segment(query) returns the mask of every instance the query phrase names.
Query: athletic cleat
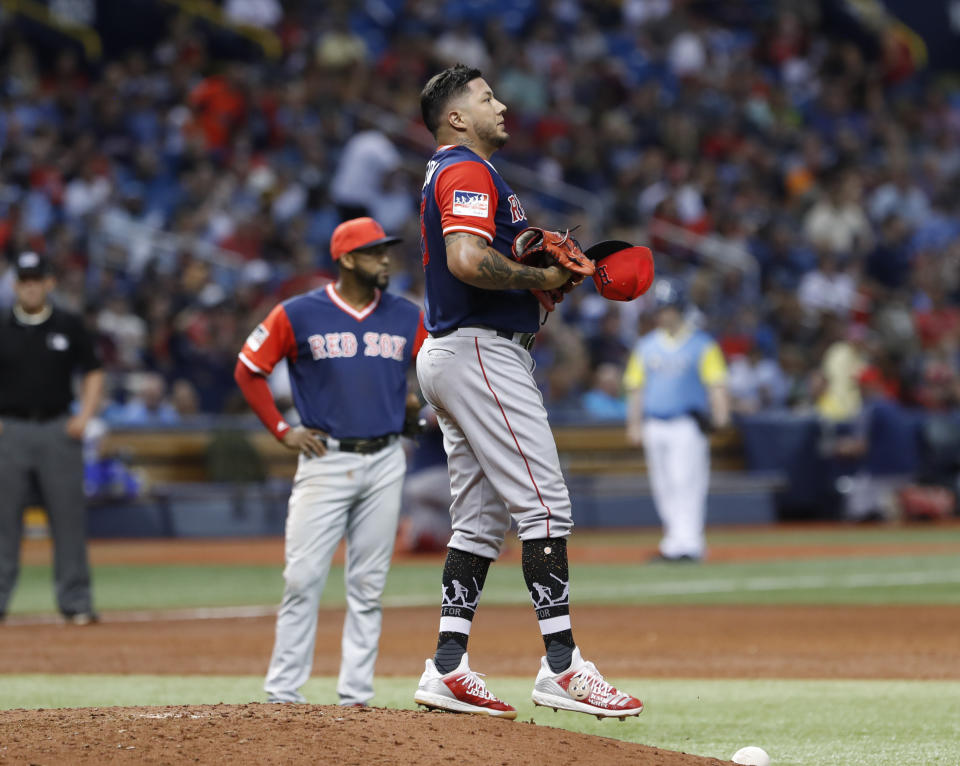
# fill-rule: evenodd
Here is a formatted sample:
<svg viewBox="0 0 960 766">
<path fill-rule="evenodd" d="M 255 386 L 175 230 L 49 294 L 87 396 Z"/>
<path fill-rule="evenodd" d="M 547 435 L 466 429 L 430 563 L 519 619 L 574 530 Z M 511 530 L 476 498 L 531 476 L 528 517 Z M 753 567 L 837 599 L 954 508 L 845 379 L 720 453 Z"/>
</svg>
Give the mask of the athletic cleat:
<svg viewBox="0 0 960 766">
<path fill-rule="evenodd" d="M 639 715 L 643 709 L 643 703 L 638 699 L 620 691 L 605 681 L 592 662 L 583 660 L 579 648 L 574 648 L 570 668 L 560 673 L 555 673 L 550 669 L 546 657 L 543 657 L 532 695 L 533 701 L 536 705 L 595 715 L 599 719 L 618 716 L 622 721 L 625 717 Z"/>
<path fill-rule="evenodd" d="M 75 613 L 63 613 L 63 620 L 65 624 L 77 626 L 87 626 L 95 624 L 100 621 L 99 615 L 94 612 L 79 612 Z"/>
<path fill-rule="evenodd" d="M 414 702 L 431 709 L 437 709 L 450 712 L 486 715 L 508 719 L 516 719 L 517 712 L 513 707 L 496 698 L 487 688 L 480 674 L 473 672 L 469 668 L 466 652 L 455 670 L 443 675 L 436 669 L 432 659 L 426 659 L 425 668 L 414 697 Z"/>
<path fill-rule="evenodd" d="M 268 695 L 267 702 L 269 704 L 307 704 L 306 698 L 296 692 L 292 692 L 288 693 L 272 693 Z"/>
</svg>

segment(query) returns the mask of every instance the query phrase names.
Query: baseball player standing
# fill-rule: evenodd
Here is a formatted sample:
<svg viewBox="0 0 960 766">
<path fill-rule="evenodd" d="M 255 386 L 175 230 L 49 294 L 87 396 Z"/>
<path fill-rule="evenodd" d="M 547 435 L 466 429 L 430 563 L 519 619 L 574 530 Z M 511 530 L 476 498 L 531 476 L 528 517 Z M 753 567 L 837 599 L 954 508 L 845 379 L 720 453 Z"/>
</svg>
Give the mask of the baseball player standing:
<svg viewBox="0 0 960 766">
<path fill-rule="evenodd" d="M 592 663 L 583 659 L 573 637 L 569 609 L 569 581 L 566 540 L 573 525 L 569 498 L 541 395 L 532 376 L 533 362 L 529 351 L 540 323 L 538 298 L 529 291 L 554 291 L 566 284 L 572 274 L 558 265 L 538 269 L 510 258 L 516 237 L 527 227 L 522 204 L 488 160 L 508 139 L 503 120 L 505 109 L 477 70 L 459 64 L 432 77 L 421 93 L 422 117 L 440 145 L 427 166 L 421 206 L 422 251 L 425 270 L 427 338 L 416 363 L 423 396 L 436 411 L 447 453 L 451 492 L 452 534 L 443 571 L 441 616 L 435 656 L 427 660 L 414 700 L 430 708 L 515 719 L 516 709 L 495 697 L 468 663 L 467 642 L 490 563 L 497 558 L 513 518 L 522 544 L 522 568 L 546 648 L 532 693 L 536 704 L 608 717 L 640 714 L 643 703 L 608 684 Z"/>
<path fill-rule="evenodd" d="M 16 303 L 6 316 L 0 316 L 0 620 L 4 615 L 19 572 L 23 509 L 28 501 L 31 480 L 35 479 L 48 516 L 54 545 L 54 572 L 57 606 L 69 624 L 86 625 L 97 620 L 92 604 L 91 583 L 86 544 L 86 513 L 83 486 L 82 438 L 86 425 L 99 406 L 104 386 L 104 374 L 90 335 L 79 317 L 54 307 L 49 300 L 55 284 L 48 262 L 36 252 L 23 252 L 16 258 Z M 69 411 L 73 396 L 73 373 L 83 374 L 78 411 L 72 416 Z"/>
<path fill-rule="evenodd" d="M 395 539 L 406 460 L 399 439 L 408 418 L 419 411 L 419 399 L 407 390 L 407 373 L 425 335 L 419 308 L 409 301 L 384 291 L 389 281 L 389 247 L 400 239 L 388 236 L 372 218 L 354 218 L 337 226 L 331 240 L 331 255 L 340 268 L 338 282 L 293 297 L 276 306 L 245 340 L 234 375 L 248 403 L 277 439 L 300 454 L 285 529 L 285 588 L 277 619 L 275 643 L 264 687 L 271 702 L 304 702 L 299 689 L 308 680 L 312 667 L 319 603 L 335 550 L 343 537 L 347 540 L 345 577 L 347 605 L 337 692 L 342 705 L 368 704 L 373 694 L 373 677 L 381 626 L 381 600 Z M 288 360 L 293 397 L 302 424 L 291 427 L 278 411 L 265 378 L 282 357 Z"/>
<path fill-rule="evenodd" d="M 706 503 L 710 469 L 707 431 L 729 425 L 729 401 L 726 386 L 726 365 L 721 351 L 710 335 L 693 327 L 683 314 L 684 300 L 679 286 L 664 278 L 654 286 L 658 328 L 639 339 L 630 357 L 624 376 L 624 384 L 628 394 L 627 437 L 630 444 L 643 445 L 655 504 L 663 526 L 663 536 L 659 546 L 659 558 L 668 561 L 699 561 L 705 554 L 705 535 Z"/>
</svg>

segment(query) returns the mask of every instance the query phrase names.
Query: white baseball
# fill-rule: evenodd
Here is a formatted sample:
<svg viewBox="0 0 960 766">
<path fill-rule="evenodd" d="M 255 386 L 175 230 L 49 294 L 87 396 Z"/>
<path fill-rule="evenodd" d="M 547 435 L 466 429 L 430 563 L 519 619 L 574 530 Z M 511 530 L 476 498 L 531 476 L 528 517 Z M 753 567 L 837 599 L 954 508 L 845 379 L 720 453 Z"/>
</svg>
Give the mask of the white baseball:
<svg viewBox="0 0 960 766">
<path fill-rule="evenodd" d="M 755 746 L 746 746 L 734 753 L 731 759 L 733 762 L 742 766 L 770 766 L 771 760 L 769 756 L 762 748 Z"/>
</svg>

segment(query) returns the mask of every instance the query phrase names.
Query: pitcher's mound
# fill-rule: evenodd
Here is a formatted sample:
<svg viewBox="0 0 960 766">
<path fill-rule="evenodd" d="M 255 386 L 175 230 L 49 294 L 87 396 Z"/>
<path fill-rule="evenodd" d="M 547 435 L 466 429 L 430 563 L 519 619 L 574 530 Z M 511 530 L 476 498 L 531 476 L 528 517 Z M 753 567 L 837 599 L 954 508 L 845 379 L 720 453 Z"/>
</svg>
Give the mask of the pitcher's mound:
<svg viewBox="0 0 960 766">
<path fill-rule="evenodd" d="M 555 766 L 588 763 L 609 766 L 707 766 L 721 761 L 519 721 L 513 722 L 484 717 L 374 708 L 344 708 L 331 706 L 248 704 L 234 705 L 20 710 L 0 711 L 0 761 L 15 763 L 131 764 L 228 763 L 236 766 L 278 764 L 336 764 L 340 766 L 394 766 L 398 764 L 475 766 L 528 766 L 545 762 Z M 610 721 L 605 726 L 643 725 L 641 721 Z"/>
</svg>

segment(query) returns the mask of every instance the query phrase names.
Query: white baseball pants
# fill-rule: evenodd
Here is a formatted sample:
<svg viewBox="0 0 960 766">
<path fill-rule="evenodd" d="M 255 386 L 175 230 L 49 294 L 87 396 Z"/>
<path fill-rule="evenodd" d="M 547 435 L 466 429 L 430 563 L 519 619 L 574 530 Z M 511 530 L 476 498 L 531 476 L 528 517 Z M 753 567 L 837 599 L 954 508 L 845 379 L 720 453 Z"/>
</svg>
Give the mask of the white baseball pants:
<svg viewBox="0 0 960 766">
<path fill-rule="evenodd" d="M 406 457 L 399 441 L 371 455 L 330 451 L 321 458 L 300 457 L 288 508 L 285 536 L 284 596 L 277 616 L 275 643 L 264 687 L 272 701 L 305 702 L 299 690 L 311 673 L 320 600 L 334 554 L 341 539 L 346 538 L 345 584 L 347 607 L 343 629 L 340 670 L 337 688 L 340 704 L 368 703 L 373 695 L 373 679 L 382 619 L 381 599 L 394 547 Z"/>
<path fill-rule="evenodd" d="M 661 554 L 671 558 L 685 555 L 701 558 L 705 551 L 705 534 L 706 502 L 709 478 L 709 445 L 708 440 L 692 417 L 685 416 L 668 420 L 648 419 L 644 422 L 642 436 L 649 477 L 656 508 L 663 524 L 663 535 L 659 547 Z"/>
</svg>

